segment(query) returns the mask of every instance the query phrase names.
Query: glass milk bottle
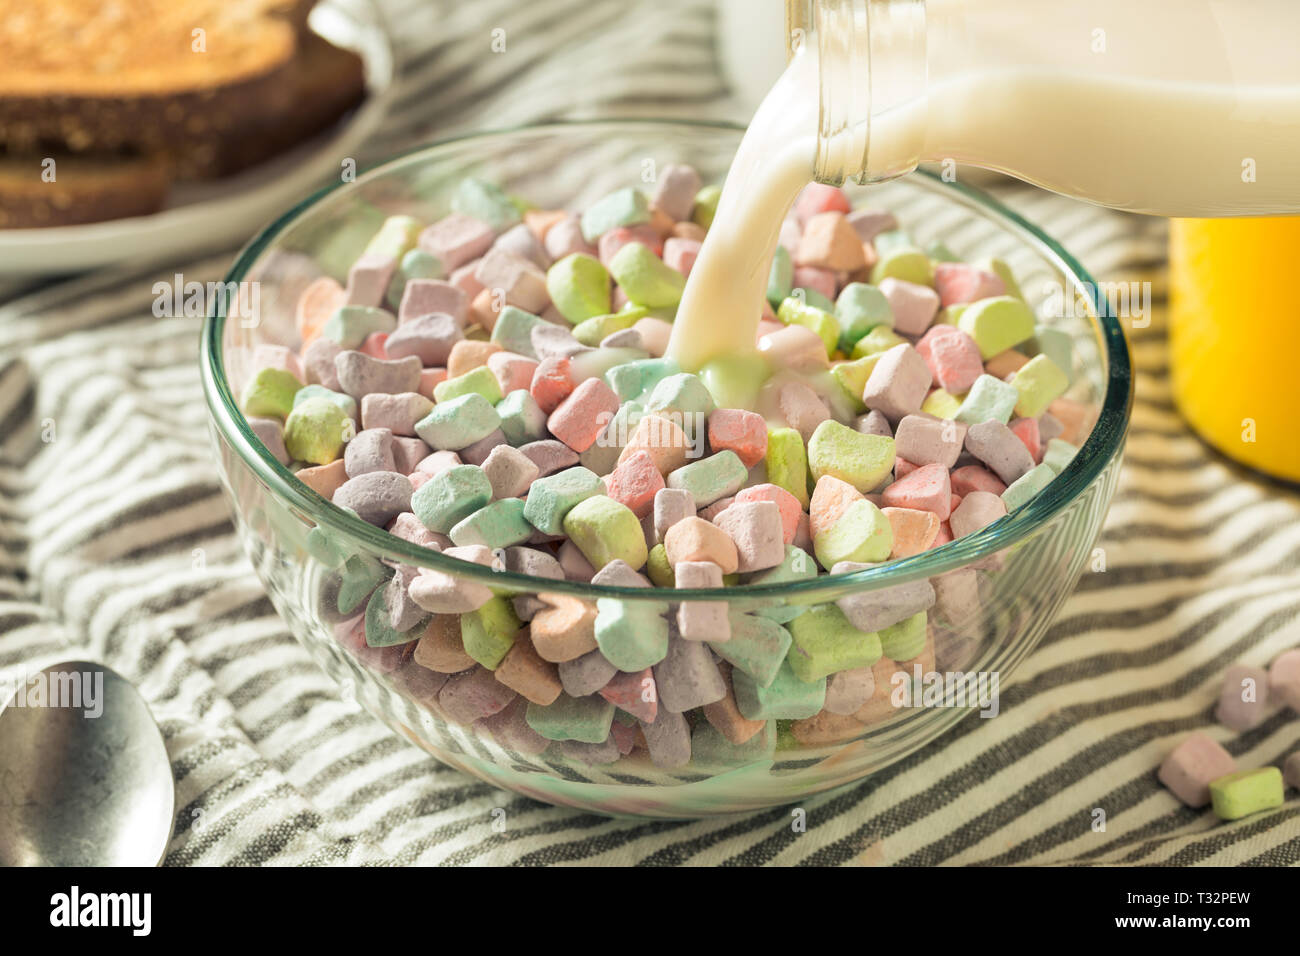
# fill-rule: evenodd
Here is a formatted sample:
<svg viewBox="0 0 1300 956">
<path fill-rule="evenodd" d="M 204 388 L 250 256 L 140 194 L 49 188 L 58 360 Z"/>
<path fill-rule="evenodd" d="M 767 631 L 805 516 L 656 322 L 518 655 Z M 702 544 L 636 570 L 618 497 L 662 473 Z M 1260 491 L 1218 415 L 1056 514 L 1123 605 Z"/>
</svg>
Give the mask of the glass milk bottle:
<svg viewBox="0 0 1300 956">
<path fill-rule="evenodd" d="M 1051 190 L 1119 209 L 1173 216 L 1263 215 L 1300 212 L 1300 3 L 1291 0 L 806 0 L 787 0 L 787 26 L 792 45 L 806 44 L 816 59 L 817 149 L 815 178 L 829 183 L 886 181 L 927 161 L 969 164 L 1004 172 Z"/>
</svg>

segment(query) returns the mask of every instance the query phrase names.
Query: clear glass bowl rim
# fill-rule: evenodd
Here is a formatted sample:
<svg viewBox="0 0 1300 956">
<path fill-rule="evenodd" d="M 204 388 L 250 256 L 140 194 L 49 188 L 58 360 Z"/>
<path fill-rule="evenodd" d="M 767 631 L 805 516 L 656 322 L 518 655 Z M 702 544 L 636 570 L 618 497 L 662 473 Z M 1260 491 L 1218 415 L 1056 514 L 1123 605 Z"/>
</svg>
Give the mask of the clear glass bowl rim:
<svg viewBox="0 0 1300 956">
<path fill-rule="evenodd" d="M 1109 313 L 1105 294 L 1084 267 L 1054 239 L 985 192 L 958 182 L 947 182 L 922 168 L 908 176 L 933 192 L 951 192 L 950 198 L 1010 232 L 1059 269 L 1091 300 L 1107 372 L 1101 410 L 1091 435 L 1061 474 L 1027 505 L 976 532 L 920 554 L 848 574 L 826 575 L 788 583 L 673 592 L 673 600 L 773 600 L 799 598 L 798 604 L 848 590 L 873 590 L 955 570 L 1008 547 L 1047 523 L 1087 489 L 1122 448 L 1134 397 L 1128 343 L 1116 318 Z M 201 336 L 201 371 L 204 394 L 217 432 L 271 492 L 313 523 L 383 559 L 434 569 L 512 592 L 568 594 L 580 598 L 663 599 L 662 591 L 538 578 L 462 561 L 404 540 L 337 507 L 302 483 L 263 446 L 250 429 L 226 378 L 221 348 L 226 315 L 224 296 L 214 296 Z M 649 136 L 667 127 L 713 133 L 742 134 L 745 127 L 733 123 L 667 119 L 594 120 L 537 124 L 468 133 L 405 150 L 366 168 L 354 181 L 333 183 L 308 196 L 263 229 L 241 250 L 224 279 L 226 283 L 243 281 L 256 261 L 290 225 L 336 191 L 357 187 L 406 165 L 429 159 L 445 148 L 534 135 L 592 134 L 603 128 L 615 133 Z"/>
</svg>

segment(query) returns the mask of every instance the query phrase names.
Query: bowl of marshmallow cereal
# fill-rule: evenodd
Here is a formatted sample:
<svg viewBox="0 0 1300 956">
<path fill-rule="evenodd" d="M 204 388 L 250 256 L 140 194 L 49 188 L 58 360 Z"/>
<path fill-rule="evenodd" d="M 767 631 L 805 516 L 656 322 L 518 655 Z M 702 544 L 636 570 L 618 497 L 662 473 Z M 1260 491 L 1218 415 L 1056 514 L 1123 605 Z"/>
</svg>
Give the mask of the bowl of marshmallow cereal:
<svg viewBox="0 0 1300 956">
<path fill-rule="evenodd" d="M 719 206 L 720 188 L 743 131 L 729 126 L 647 120 L 560 124 L 473 135 L 407 153 L 311 197 L 265 230 L 238 256 L 204 328 L 202 370 L 219 468 L 244 546 L 275 607 L 316 661 L 368 710 L 437 759 L 503 788 L 547 802 L 608 814 L 687 818 L 772 807 L 860 779 L 934 742 L 960 720 L 996 717 L 1000 692 L 1086 571 L 1117 480 L 1133 388 L 1126 342 L 1087 273 L 1051 239 L 982 193 L 923 173 L 868 187 L 808 184 L 789 211 Z"/>
</svg>

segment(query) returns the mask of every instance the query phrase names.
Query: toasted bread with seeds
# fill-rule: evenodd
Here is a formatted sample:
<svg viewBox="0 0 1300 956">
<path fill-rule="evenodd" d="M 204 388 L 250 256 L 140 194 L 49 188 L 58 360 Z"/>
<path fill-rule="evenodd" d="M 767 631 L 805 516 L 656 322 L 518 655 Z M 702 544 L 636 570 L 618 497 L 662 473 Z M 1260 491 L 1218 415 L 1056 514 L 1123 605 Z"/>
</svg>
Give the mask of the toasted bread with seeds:
<svg viewBox="0 0 1300 956">
<path fill-rule="evenodd" d="M 151 214 L 164 207 L 173 175 L 169 162 L 161 157 L 82 155 L 52 152 L 47 154 L 0 155 L 0 229 L 34 228 L 72 225 Z"/>
<path fill-rule="evenodd" d="M 60 143 L 74 151 L 183 151 L 187 145 L 238 132 L 286 110 L 294 96 L 290 76 L 299 42 L 301 18 L 307 5 L 297 0 L 0 0 L 0 63 L 0 143 L 11 150 L 31 150 L 43 143 Z"/>
</svg>

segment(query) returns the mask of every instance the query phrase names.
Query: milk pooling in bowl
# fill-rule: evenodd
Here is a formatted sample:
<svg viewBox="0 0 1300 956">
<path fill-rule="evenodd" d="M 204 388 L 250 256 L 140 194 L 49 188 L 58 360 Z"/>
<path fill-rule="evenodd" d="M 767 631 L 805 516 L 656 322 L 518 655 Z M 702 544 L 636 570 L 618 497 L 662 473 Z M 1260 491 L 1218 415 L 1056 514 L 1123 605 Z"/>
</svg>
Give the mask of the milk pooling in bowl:
<svg viewBox="0 0 1300 956">
<path fill-rule="evenodd" d="M 1246 0 L 1229 6 L 1205 0 L 1154 0 L 1138 5 L 1111 0 L 1027 5 L 1009 0 L 884 0 L 791 0 L 808 12 L 797 53 L 756 113 L 728 176 L 716 215 L 680 305 L 669 351 L 684 369 L 700 369 L 713 360 L 743 372 L 740 356 L 752 352 L 768 270 L 783 220 L 802 187 L 812 180 L 877 182 L 906 173 L 923 161 L 961 163 L 998 170 L 1067 195 L 1134 212 L 1193 217 L 1300 213 L 1300 66 L 1285 40 L 1300 31 L 1300 6 L 1280 0 Z"/>
</svg>

